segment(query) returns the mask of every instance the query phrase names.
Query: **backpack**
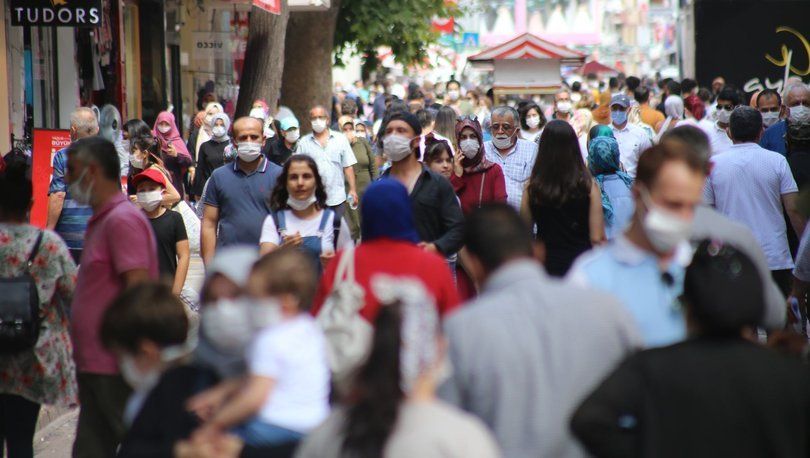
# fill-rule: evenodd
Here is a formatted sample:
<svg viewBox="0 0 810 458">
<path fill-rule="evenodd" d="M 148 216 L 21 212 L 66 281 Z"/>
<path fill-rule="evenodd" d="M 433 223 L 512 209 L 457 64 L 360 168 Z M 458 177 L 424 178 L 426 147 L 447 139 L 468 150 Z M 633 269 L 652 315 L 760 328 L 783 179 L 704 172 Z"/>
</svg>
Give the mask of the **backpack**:
<svg viewBox="0 0 810 458">
<path fill-rule="evenodd" d="M 38 251 L 44 234 L 40 231 L 32 250 L 24 266 L 23 272 L 18 276 L 10 278 L 0 278 L 0 307 L 0 354 L 7 355 L 15 354 L 31 349 L 36 345 L 40 331 L 41 319 L 39 311 L 39 296 L 35 281 L 29 272 Z"/>
<path fill-rule="evenodd" d="M 354 259 L 354 248 L 345 249 L 339 261 L 332 290 L 315 319 L 325 335 L 327 347 L 327 357 L 333 381 L 338 388 L 347 386 L 356 369 L 365 361 L 370 349 L 373 332 L 373 326 L 358 313 L 363 309 L 365 292 L 355 280 Z"/>
</svg>

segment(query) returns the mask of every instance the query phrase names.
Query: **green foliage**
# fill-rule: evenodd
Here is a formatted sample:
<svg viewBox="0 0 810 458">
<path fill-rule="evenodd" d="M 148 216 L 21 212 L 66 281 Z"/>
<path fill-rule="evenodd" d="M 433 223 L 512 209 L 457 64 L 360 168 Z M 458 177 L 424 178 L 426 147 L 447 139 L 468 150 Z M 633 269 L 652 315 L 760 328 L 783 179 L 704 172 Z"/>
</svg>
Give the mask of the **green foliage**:
<svg viewBox="0 0 810 458">
<path fill-rule="evenodd" d="M 341 64 L 343 56 L 352 48 L 370 58 L 365 66 L 376 66 L 376 47 L 387 46 L 391 48 L 396 60 L 400 63 L 406 65 L 421 61 L 427 56 L 426 47 L 438 39 L 439 35 L 431 29 L 431 19 L 435 17 L 445 18 L 459 15 L 459 8 L 453 4 L 445 5 L 445 0 L 341 0 L 335 35 L 335 48 L 337 64 Z"/>
</svg>

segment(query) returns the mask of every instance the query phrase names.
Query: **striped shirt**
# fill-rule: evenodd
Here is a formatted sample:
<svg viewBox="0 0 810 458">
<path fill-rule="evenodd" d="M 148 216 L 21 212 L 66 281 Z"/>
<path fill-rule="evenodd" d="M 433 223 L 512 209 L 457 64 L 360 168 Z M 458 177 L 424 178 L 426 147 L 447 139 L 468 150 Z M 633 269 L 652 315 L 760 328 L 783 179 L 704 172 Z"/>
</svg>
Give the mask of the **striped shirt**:
<svg viewBox="0 0 810 458">
<path fill-rule="evenodd" d="M 491 141 L 484 143 L 486 158 L 490 161 L 500 165 L 504 173 L 507 196 L 507 202 L 516 209 L 520 209 L 523 190 L 529 178 L 537 156 L 538 148 L 537 143 L 521 139 L 518 139 L 515 145 L 509 152 L 504 155 L 498 152 Z"/>
<path fill-rule="evenodd" d="M 48 195 L 58 192 L 66 192 L 63 206 L 55 230 L 65 242 L 69 249 L 76 250 L 82 250 L 84 243 L 84 237 L 88 221 L 92 215 L 92 208 L 78 203 L 73 199 L 68 191 L 68 187 L 64 180 L 67 170 L 67 147 L 57 152 L 53 159 L 53 166 L 52 179 L 49 188 Z"/>
</svg>

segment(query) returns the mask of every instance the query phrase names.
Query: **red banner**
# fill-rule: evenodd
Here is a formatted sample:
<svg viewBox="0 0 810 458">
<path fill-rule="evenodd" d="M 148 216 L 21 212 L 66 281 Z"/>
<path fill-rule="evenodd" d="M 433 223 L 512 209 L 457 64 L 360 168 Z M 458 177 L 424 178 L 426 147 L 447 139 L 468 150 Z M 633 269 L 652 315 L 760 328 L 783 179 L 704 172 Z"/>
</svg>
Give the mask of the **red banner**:
<svg viewBox="0 0 810 458">
<path fill-rule="evenodd" d="M 48 190 L 51 181 L 53 165 L 53 158 L 56 152 L 66 147 L 70 144 L 69 130 L 33 129 L 32 162 L 33 206 L 31 210 L 30 219 L 31 224 L 44 228 L 47 220 Z"/>
<path fill-rule="evenodd" d="M 272 14 L 279 15 L 281 14 L 281 0 L 253 0 L 253 5 L 268 12 Z"/>
<path fill-rule="evenodd" d="M 431 22 L 433 30 L 441 34 L 454 34 L 454 18 L 450 17 L 451 18 L 434 18 Z"/>
</svg>

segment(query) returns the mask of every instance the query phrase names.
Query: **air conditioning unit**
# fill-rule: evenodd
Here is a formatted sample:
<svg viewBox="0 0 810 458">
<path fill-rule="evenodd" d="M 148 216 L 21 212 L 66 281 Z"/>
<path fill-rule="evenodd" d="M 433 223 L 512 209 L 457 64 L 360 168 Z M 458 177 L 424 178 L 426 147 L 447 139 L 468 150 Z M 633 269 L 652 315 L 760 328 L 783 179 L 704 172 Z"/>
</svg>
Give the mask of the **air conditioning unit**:
<svg viewBox="0 0 810 458">
<path fill-rule="evenodd" d="M 322 11 L 330 9 L 330 0 L 288 0 L 289 12 L 319 11 Z"/>
</svg>

